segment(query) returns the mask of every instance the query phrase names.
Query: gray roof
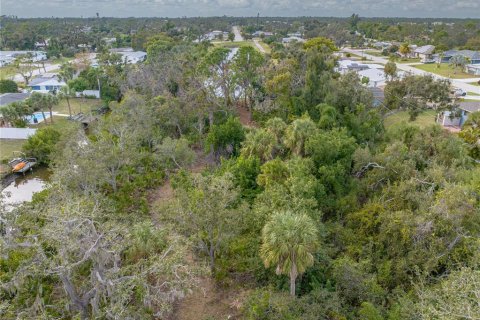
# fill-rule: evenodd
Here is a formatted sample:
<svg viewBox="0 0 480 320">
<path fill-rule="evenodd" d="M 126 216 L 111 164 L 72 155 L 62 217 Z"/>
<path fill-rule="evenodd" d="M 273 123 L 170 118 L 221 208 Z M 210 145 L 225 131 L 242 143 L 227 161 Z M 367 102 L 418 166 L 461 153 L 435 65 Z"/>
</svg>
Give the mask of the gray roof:
<svg viewBox="0 0 480 320">
<path fill-rule="evenodd" d="M 449 51 L 445 51 L 443 55 L 446 57 L 452 57 L 450 56 L 460 55 L 470 59 L 480 59 L 480 51 L 466 50 L 447 50 Z"/>
<path fill-rule="evenodd" d="M 14 102 L 21 101 L 22 101 L 28 98 L 29 97 L 29 93 L 7 93 L 0 95 L 0 106 L 3 106 Z"/>
<path fill-rule="evenodd" d="M 28 137 L 34 134 L 36 134 L 35 133 L 37 129 L 27 128 L 0 128 L 0 139 L 28 139 Z"/>
<path fill-rule="evenodd" d="M 416 53 L 423 54 L 432 54 L 435 49 L 435 46 L 431 45 L 427 45 L 423 46 L 416 48 L 414 52 Z"/>
<path fill-rule="evenodd" d="M 459 109 L 461 109 L 467 112 L 471 113 L 480 111 L 480 101 L 465 101 L 457 103 L 459 104 Z"/>
</svg>

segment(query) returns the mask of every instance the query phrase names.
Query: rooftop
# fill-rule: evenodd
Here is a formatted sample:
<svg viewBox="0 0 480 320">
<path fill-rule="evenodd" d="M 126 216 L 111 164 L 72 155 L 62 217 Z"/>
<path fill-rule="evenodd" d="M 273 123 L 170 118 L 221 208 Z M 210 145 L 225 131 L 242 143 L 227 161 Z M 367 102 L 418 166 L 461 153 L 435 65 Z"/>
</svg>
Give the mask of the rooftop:
<svg viewBox="0 0 480 320">
<path fill-rule="evenodd" d="M 0 95 L 0 106 L 3 106 L 14 102 L 21 101 L 22 101 L 28 98 L 29 97 L 29 93 L 7 93 Z"/>
</svg>

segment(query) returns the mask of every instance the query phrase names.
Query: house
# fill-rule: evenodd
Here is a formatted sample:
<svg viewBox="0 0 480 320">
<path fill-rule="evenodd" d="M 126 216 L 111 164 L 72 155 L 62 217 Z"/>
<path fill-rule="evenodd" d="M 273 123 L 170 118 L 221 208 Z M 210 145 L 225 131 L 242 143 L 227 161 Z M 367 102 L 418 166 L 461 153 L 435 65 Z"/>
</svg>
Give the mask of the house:
<svg viewBox="0 0 480 320">
<path fill-rule="evenodd" d="M 384 70 L 380 69 L 368 69 L 357 72 L 360 78 L 360 79 L 367 78 L 368 78 L 369 82 L 367 83 L 367 87 L 375 87 L 382 86 L 386 84 L 386 79 L 385 75 Z"/>
<path fill-rule="evenodd" d="M 465 72 L 473 75 L 480 76 L 480 64 L 467 64 L 465 68 Z"/>
<path fill-rule="evenodd" d="M 0 51 L 0 67 L 8 65 L 12 63 L 19 57 L 25 55 L 29 55 L 32 61 L 35 62 L 42 61 L 47 59 L 47 55 L 46 52 L 42 51 Z"/>
<path fill-rule="evenodd" d="M 440 112 L 437 116 L 436 122 L 446 127 L 461 127 L 465 122 L 468 118 L 469 114 L 480 111 L 480 101 L 469 101 L 467 102 L 460 102 L 457 108 L 451 111 L 444 111 Z"/>
<path fill-rule="evenodd" d="M 118 53 L 122 55 L 122 59 L 125 63 L 130 64 L 134 64 L 145 61 L 147 56 L 147 53 L 142 51 L 135 51 L 133 52 L 120 52 Z"/>
<path fill-rule="evenodd" d="M 435 46 L 431 45 L 424 45 L 426 46 L 417 47 L 413 52 L 414 57 L 419 58 L 420 58 L 422 62 L 434 62 L 433 57 L 433 53 L 435 49 Z"/>
<path fill-rule="evenodd" d="M 448 63 L 453 56 L 455 56 L 459 55 L 464 57 L 468 60 L 470 64 L 480 64 L 480 51 L 466 50 L 450 50 L 443 52 L 444 53 L 434 55 L 433 58 L 438 62 L 444 63 Z"/>
<path fill-rule="evenodd" d="M 2 106 L 7 105 L 14 102 L 24 101 L 25 100 L 29 97 L 30 93 L 5 93 L 0 95 L 0 106 Z"/>
<path fill-rule="evenodd" d="M 290 37 L 282 38 L 282 43 L 285 44 L 289 44 L 294 42 L 298 42 L 302 43 L 306 41 L 302 38 L 295 36 L 288 36 Z"/>
<path fill-rule="evenodd" d="M 372 44 L 374 48 L 376 48 L 380 50 L 388 49 L 388 48 L 392 46 L 392 44 L 388 42 L 376 42 Z"/>
<path fill-rule="evenodd" d="M 252 35 L 252 37 L 270 37 L 274 35 L 272 32 L 259 31 L 255 31 Z"/>
<path fill-rule="evenodd" d="M 379 69 L 383 68 L 383 66 L 378 64 L 358 63 L 358 61 L 355 61 L 347 59 L 343 59 L 338 61 L 338 65 L 335 69 L 335 71 L 343 74 L 344 73 L 351 71 L 356 71 L 356 72 L 368 69 Z"/>
<path fill-rule="evenodd" d="M 55 92 L 59 90 L 63 87 L 66 86 L 66 83 L 58 78 L 58 76 L 50 74 L 44 74 L 39 77 L 32 79 L 28 85 L 27 86 L 32 90 L 30 91 L 38 92 L 42 93 Z"/>
</svg>

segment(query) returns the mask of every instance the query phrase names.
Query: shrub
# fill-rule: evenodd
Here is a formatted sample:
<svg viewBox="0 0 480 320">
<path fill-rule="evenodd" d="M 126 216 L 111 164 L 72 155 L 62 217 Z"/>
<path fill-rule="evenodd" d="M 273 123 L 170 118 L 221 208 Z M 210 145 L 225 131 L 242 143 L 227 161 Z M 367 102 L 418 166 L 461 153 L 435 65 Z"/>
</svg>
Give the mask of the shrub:
<svg viewBox="0 0 480 320">
<path fill-rule="evenodd" d="M 0 80 L 0 92 L 1 94 L 6 93 L 14 93 L 18 92 L 18 87 L 16 83 L 13 80 L 3 79 L 4 80 Z"/>
<path fill-rule="evenodd" d="M 46 127 L 40 129 L 33 135 L 28 138 L 27 142 L 23 145 L 23 150 L 28 156 L 35 157 L 40 164 L 48 164 L 50 161 L 50 153 L 54 150 L 55 146 L 61 135 L 60 132 L 50 127 Z"/>
</svg>

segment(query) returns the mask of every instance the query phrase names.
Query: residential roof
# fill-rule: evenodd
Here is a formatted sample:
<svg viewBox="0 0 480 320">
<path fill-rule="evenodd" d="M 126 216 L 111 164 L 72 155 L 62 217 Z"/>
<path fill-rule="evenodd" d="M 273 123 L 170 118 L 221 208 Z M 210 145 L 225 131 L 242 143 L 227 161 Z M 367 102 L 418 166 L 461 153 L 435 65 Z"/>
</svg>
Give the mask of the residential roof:
<svg viewBox="0 0 480 320">
<path fill-rule="evenodd" d="M 29 97 L 29 93 L 7 93 L 0 95 L 0 106 L 3 106 L 14 102 L 21 101 L 22 101 L 28 98 Z"/>
<path fill-rule="evenodd" d="M 471 113 L 480 111 L 480 101 L 462 101 L 464 102 L 459 102 L 459 109 L 461 109 L 467 112 Z"/>
<path fill-rule="evenodd" d="M 36 134 L 35 133 L 37 129 L 27 128 L 0 128 L 0 138 L 3 139 L 28 139 L 28 137 L 34 134 Z"/>
<path fill-rule="evenodd" d="M 450 50 L 446 51 L 442 54 L 446 57 L 449 57 L 457 55 L 460 55 L 466 57 L 470 59 L 480 59 L 480 51 L 466 50 Z"/>
<path fill-rule="evenodd" d="M 424 46 L 423 46 L 416 48 L 414 52 L 416 53 L 423 54 L 432 54 L 434 52 L 435 48 L 435 46 L 431 45 L 426 45 Z"/>
<path fill-rule="evenodd" d="M 29 87 L 42 85 L 43 86 L 63 86 L 67 84 L 63 81 L 61 81 L 56 77 L 38 77 L 33 79 L 32 79 L 28 85 Z"/>
</svg>

